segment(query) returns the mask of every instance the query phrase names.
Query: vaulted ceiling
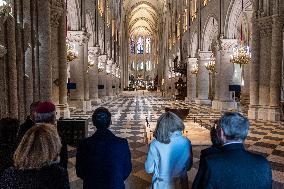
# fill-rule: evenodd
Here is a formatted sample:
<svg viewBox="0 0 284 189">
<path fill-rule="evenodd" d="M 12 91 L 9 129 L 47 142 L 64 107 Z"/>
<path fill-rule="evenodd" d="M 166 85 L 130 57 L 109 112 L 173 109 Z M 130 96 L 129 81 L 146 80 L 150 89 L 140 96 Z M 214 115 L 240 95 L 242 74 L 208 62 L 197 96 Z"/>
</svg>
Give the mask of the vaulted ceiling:
<svg viewBox="0 0 284 189">
<path fill-rule="evenodd" d="M 162 13 L 165 0 L 124 0 L 123 3 L 124 8 L 127 18 L 129 35 L 135 35 L 133 36 L 144 35 L 154 35 L 157 31 L 158 26 L 159 22 L 159 18 L 161 18 Z"/>
</svg>

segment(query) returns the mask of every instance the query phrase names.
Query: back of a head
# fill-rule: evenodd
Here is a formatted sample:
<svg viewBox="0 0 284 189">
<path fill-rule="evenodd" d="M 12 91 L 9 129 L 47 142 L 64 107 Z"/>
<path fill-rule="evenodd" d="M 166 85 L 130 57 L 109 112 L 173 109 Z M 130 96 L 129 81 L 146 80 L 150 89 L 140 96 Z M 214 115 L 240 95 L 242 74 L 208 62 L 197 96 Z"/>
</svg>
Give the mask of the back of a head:
<svg viewBox="0 0 284 189">
<path fill-rule="evenodd" d="M 106 129 L 110 126 L 111 122 L 111 113 L 108 111 L 109 110 L 103 107 L 98 107 L 100 108 L 97 108 L 94 112 L 92 116 L 92 120 L 94 127 L 95 125 L 97 129 Z"/>
<path fill-rule="evenodd" d="M 249 128 L 249 123 L 248 119 L 239 113 L 235 112 L 227 112 L 223 114 L 223 115 L 220 119 L 220 126 L 222 129 L 227 140 L 232 141 L 244 141 L 247 136 Z"/>
<path fill-rule="evenodd" d="M 211 141 L 214 146 L 220 146 L 221 144 L 221 142 L 219 138 L 217 133 L 217 129 L 215 127 L 211 127 L 210 131 L 210 135 Z"/>
<path fill-rule="evenodd" d="M 56 128 L 52 125 L 44 123 L 39 123 L 41 124 L 37 124 L 27 131 L 19 145 L 14 155 L 14 166 L 18 169 L 38 169 L 50 164 L 57 159 L 59 153 L 61 149 L 61 142 L 58 134 Z"/>
<path fill-rule="evenodd" d="M 175 114 L 169 111 L 167 112 L 162 114 L 157 121 L 157 124 L 154 132 L 154 136 L 159 142 L 167 144 L 170 143 L 170 136 L 172 132 L 176 131 L 180 131 L 184 130 L 185 127 L 182 120 Z"/>
<path fill-rule="evenodd" d="M 36 114 L 35 119 L 36 123 L 47 123 L 54 124 L 56 119 L 56 110 L 55 106 L 52 102 L 46 101 L 39 103 L 39 104 L 36 109 Z"/>
<path fill-rule="evenodd" d="M 16 136 L 19 126 L 19 121 L 17 119 L 11 118 L 2 118 L 0 121 L 0 139 L 1 143 L 12 143 L 16 141 Z"/>
</svg>

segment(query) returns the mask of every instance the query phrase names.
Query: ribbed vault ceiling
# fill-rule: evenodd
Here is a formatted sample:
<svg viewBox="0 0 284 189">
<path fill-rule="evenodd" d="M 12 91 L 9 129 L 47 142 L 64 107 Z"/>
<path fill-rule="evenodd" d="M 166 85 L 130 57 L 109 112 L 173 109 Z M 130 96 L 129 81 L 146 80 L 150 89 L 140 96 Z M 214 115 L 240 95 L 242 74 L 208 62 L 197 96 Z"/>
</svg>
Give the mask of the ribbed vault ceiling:
<svg viewBox="0 0 284 189">
<path fill-rule="evenodd" d="M 123 3 L 124 9 L 127 15 L 128 29 L 130 35 L 152 35 L 156 33 L 157 31 L 160 16 L 162 13 L 163 8 L 164 0 L 124 0 Z"/>
</svg>

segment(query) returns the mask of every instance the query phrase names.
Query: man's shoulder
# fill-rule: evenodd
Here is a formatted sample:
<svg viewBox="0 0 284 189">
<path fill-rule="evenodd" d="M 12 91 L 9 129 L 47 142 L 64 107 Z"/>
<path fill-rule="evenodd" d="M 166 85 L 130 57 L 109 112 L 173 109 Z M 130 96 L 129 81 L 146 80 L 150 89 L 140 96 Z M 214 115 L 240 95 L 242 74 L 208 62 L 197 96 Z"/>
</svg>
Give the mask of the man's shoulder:
<svg viewBox="0 0 284 189">
<path fill-rule="evenodd" d="M 209 146 L 211 147 L 206 148 L 202 150 L 201 149 L 201 154 L 206 156 L 209 155 L 221 152 L 221 148 L 219 147 L 213 146 Z"/>
</svg>

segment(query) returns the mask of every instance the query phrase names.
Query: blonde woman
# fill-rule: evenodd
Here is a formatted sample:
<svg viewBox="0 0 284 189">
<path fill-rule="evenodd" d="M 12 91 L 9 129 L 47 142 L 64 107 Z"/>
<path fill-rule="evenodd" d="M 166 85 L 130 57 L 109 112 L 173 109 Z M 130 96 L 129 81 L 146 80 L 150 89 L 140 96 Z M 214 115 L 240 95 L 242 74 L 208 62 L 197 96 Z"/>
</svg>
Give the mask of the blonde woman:
<svg viewBox="0 0 284 189">
<path fill-rule="evenodd" d="M 0 189 L 20 189 L 69 189 L 69 183 L 67 173 L 65 169 L 57 165 L 59 161 L 59 155 L 61 147 L 61 143 L 56 129 L 54 126 L 47 124 L 38 124 L 33 127 L 27 131 L 19 145 L 14 155 L 14 167 L 11 167 L 5 170 L 0 179 Z"/>
<path fill-rule="evenodd" d="M 147 173 L 153 173 L 151 189 L 189 189 L 188 183 L 187 172 L 191 167 L 192 163 L 191 142 L 186 137 L 182 136 L 182 130 L 184 129 L 184 125 L 182 121 L 178 116 L 171 112 L 167 112 L 162 114 L 158 120 L 156 128 L 154 134 L 155 139 L 151 142 L 145 164 L 145 169 Z"/>
</svg>

